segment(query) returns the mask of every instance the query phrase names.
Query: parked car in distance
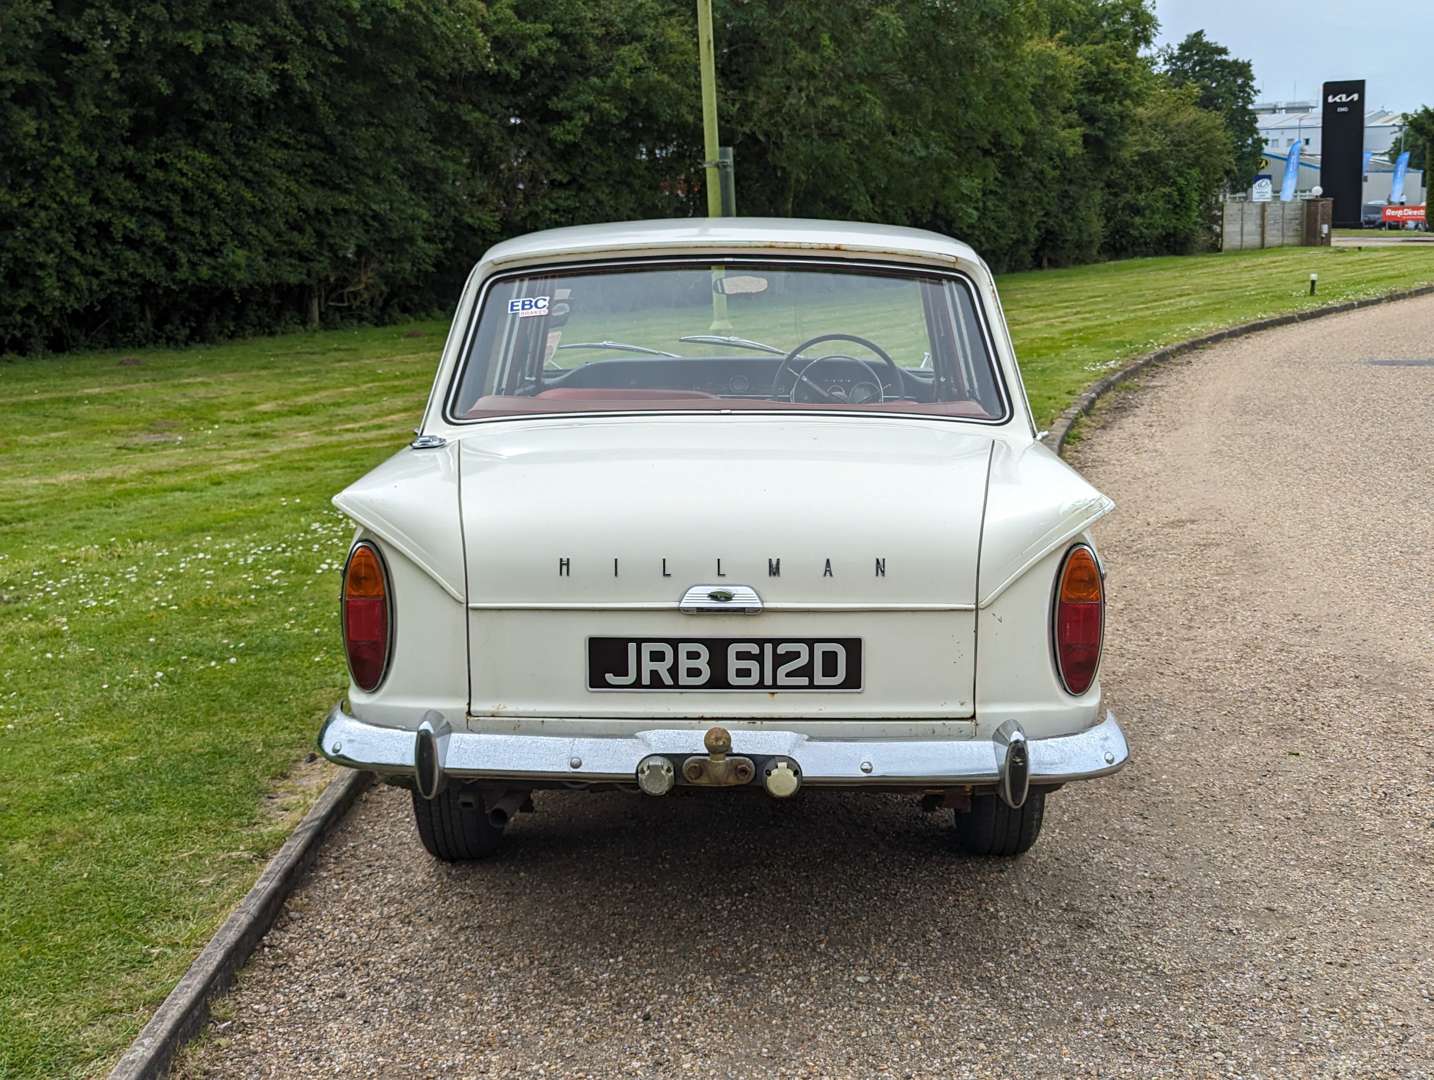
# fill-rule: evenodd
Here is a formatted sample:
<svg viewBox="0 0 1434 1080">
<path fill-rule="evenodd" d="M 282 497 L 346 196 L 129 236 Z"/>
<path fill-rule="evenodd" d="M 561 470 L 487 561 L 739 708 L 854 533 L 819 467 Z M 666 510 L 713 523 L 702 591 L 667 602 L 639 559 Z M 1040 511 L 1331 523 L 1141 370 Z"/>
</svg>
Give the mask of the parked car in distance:
<svg viewBox="0 0 1434 1080">
<path fill-rule="evenodd" d="M 1044 445 L 1032 417 L 991 273 L 969 246 L 927 231 L 837 222 L 733 218 L 642 222 L 562 229 L 516 238 L 488 250 L 467 281 L 414 442 L 334 498 L 357 528 L 342 580 L 341 621 L 352 684 L 317 737 L 324 756 L 410 788 L 419 839 L 440 860 L 487 856 L 534 790 L 797 797 L 807 787 L 907 793 L 953 815 L 955 844 L 970 854 L 1017 855 L 1038 838 L 1046 799 L 1064 784 L 1111 774 L 1128 761 L 1127 741 L 1100 692 L 1106 578 L 1089 529 L 1114 506 Z"/>
<path fill-rule="evenodd" d="M 1383 213 L 1385 202 L 1364 202 L 1362 209 L 1361 223 L 1363 228 L 1384 228 Z"/>
</svg>

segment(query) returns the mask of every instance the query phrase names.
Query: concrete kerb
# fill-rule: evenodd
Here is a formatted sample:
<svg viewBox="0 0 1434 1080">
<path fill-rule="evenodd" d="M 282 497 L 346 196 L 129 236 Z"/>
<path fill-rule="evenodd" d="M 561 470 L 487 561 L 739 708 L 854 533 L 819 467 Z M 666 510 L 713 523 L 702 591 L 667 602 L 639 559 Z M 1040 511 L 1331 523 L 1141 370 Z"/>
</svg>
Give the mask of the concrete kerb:
<svg viewBox="0 0 1434 1080">
<path fill-rule="evenodd" d="M 1254 321 L 1162 348 L 1135 358 L 1123 367 L 1095 383 L 1058 417 L 1046 436 L 1046 443 L 1062 454 L 1071 432 L 1080 419 L 1089 414 L 1098 401 L 1121 383 L 1152 366 L 1210 345 L 1291 324 L 1343 313 L 1362 308 L 1434 293 L 1434 285 L 1425 285 L 1376 297 L 1358 299 Z"/>
<path fill-rule="evenodd" d="M 207 1022 L 209 1001 L 232 983 L 235 972 L 243 965 L 274 921 L 315 855 L 324 836 L 373 780 L 373 774 L 347 770 L 332 781 L 265 868 L 252 888 L 233 910 L 110 1073 L 110 1080 L 150 1080 L 165 1075 L 179 1049 Z"/>
</svg>

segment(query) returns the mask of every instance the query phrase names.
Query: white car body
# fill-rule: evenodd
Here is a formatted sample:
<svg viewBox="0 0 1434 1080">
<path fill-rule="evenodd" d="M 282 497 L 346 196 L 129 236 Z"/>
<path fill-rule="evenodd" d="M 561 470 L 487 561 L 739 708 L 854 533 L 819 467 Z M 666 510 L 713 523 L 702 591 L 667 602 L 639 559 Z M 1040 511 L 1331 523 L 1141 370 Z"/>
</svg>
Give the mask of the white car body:
<svg viewBox="0 0 1434 1080">
<path fill-rule="evenodd" d="M 353 686 L 319 733 L 327 758 L 430 791 L 475 780 L 491 787 L 636 786 L 639 766 L 655 756 L 676 766 L 711 749 L 703 739 L 716 724 L 730 733 L 731 754 L 789 763 L 802 784 L 957 794 L 998 790 L 1017 807 L 1027 789 L 1112 773 L 1129 757 L 1126 739 L 1102 704 L 1099 678 L 1077 696 L 1065 690 L 1052 653 L 1052 594 L 1064 557 L 1113 506 L 1039 441 L 990 272 L 967 245 L 923 231 L 843 223 L 732 218 L 645 222 L 554 230 L 498 244 L 477 264 L 464 289 L 416 440 L 333 500 L 382 554 L 391 583 L 392 643 L 387 675 L 372 693 Z M 444 408 L 484 286 L 501 272 L 595 260 L 750 255 L 777 260 L 799 256 L 959 271 L 973 284 L 1009 406 L 1001 422 L 833 412 L 613 412 L 454 420 Z M 585 642 L 603 634 L 643 638 L 861 638 L 861 690 L 590 689 L 584 674 Z M 680 602 L 693 587 L 756 596 L 758 615 L 692 614 Z M 1013 744 L 1024 776 L 1007 777 Z"/>
</svg>

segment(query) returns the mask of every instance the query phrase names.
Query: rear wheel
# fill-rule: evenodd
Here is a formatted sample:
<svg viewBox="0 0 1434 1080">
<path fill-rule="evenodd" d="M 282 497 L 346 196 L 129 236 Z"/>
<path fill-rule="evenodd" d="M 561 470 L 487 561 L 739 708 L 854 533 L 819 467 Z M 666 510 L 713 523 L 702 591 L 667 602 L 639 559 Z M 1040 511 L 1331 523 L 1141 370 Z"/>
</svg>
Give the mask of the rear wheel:
<svg viewBox="0 0 1434 1080">
<path fill-rule="evenodd" d="M 436 858 L 450 863 L 484 858 L 496 852 L 504 827 L 492 825 L 479 788 L 470 785 L 465 787 L 449 786 L 432 799 L 425 799 L 416 792 L 412 793 L 414 816 L 420 838 L 427 851 Z"/>
<path fill-rule="evenodd" d="M 1025 852 L 1034 844 L 1040 832 L 1044 814 L 1045 792 L 1032 788 L 1021 808 L 1012 809 L 992 793 L 972 795 L 970 811 L 957 811 L 954 816 L 956 847 L 965 853 L 975 855 L 1012 856 Z"/>
</svg>

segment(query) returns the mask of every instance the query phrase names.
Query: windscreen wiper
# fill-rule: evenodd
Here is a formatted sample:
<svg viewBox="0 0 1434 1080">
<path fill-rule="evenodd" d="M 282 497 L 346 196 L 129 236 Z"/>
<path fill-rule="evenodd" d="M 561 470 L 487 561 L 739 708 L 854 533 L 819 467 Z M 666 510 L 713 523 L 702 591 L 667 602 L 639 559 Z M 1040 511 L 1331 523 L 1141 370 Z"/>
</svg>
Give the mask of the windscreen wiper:
<svg viewBox="0 0 1434 1080">
<path fill-rule="evenodd" d="M 786 350 L 773 346 L 740 337 L 721 335 L 688 335 L 677 339 L 682 342 L 722 345 L 731 347 L 744 348 L 780 356 L 786 356 Z"/>
<path fill-rule="evenodd" d="M 673 358 L 682 358 L 680 354 L 616 341 L 604 340 L 597 342 L 567 343 L 558 345 L 557 350 L 578 349 L 602 349 L 635 353 Z"/>
</svg>

